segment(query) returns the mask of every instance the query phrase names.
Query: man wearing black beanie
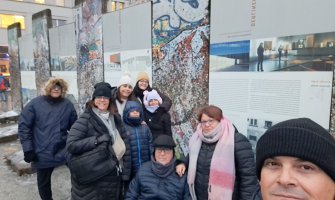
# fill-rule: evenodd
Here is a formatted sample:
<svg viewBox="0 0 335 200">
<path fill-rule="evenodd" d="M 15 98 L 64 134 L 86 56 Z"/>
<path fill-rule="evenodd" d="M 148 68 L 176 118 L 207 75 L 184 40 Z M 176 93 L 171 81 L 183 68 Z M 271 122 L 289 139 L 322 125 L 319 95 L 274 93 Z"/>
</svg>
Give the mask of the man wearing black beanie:
<svg viewBox="0 0 335 200">
<path fill-rule="evenodd" d="M 328 131 L 313 121 L 307 118 L 299 118 L 281 122 L 268 129 L 258 141 L 256 149 L 256 170 L 260 185 L 260 192 L 254 196 L 253 200 L 260 199 L 266 200 L 281 199 L 306 199 L 335 200 L 335 139 L 330 135 Z"/>
</svg>

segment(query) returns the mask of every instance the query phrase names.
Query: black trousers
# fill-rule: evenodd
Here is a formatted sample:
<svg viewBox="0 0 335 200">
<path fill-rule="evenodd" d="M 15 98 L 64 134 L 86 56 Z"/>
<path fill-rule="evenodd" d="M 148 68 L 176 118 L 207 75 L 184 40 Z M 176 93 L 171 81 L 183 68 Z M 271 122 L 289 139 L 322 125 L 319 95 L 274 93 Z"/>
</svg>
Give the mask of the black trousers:
<svg viewBox="0 0 335 200">
<path fill-rule="evenodd" d="M 37 169 L 37 181 L 38 189 L 40 196 L 42 200 L 52 200 L 51 182 L 51 176 L 54 169 L 53 167 L 51 168 Z"/>
</svg>

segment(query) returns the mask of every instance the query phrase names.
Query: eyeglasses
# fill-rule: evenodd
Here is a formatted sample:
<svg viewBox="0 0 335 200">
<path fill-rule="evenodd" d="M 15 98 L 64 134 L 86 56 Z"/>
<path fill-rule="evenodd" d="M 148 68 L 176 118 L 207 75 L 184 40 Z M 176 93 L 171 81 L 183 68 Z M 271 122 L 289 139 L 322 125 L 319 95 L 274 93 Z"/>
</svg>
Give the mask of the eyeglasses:
<svg viewBox="0 0 335 200">
<path fill-rule="evenodd" d="M 165 155 L 167 153 L 172 153 L 173 150 L 169 148 L 163 147 L 158 147 L 160 148 L 155 148 L 155 151 L 159 154 L 163 153 L 164 151 Z"/>
<path fill-rule="evenodd" d="M 95 98 L 95 99 L 102 100 L 109 100 L 109 97 L 102 96 L 98 96 L 96 97 Z"/>
<path fill-rule="evenodd" d="M 204 126 L 209 125 L 209 126 L 213 125 L 213 123 L 217 120 L 211 119 L 204 121 L 200 121 L 201 126 Z"/>
<path fill-rule="evenodd" d="M 50 89 L 55 90 L 61 90 L 62 89 L 61 86 L 57 85 L 55 85 Z"/>
<path fill-rule="evenodd" d="M 147 84 L 150 83 L 146 80 L 139 80 L 139 83 L 143 83 Z"/>
</svg>

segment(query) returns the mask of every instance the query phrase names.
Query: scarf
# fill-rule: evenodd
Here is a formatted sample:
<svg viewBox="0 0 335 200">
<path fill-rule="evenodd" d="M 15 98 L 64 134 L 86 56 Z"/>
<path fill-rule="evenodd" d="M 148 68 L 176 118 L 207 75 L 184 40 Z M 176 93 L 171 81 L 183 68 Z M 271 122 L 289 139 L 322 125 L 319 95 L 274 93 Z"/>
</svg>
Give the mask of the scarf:
<svg viewBox="0 0 335 200">
<path fill-rule="evenodd" d="M 109 112 L 102 112 L 98 109 L 97 108 L 93 108 L 94 113 L 98 114 L 97 115 L 103 122 L 107 128 L 109 133 L 110 136 L 111 134 L 112 140 L 112 145 L 115 155 L 120 162 L 126 150 L 126 148 L 125 144 L 118 131 L 116 128 L 115 121 L 114 122 L 114 117 L 112 114 L 111 116 Z"/>
<path fill-rule="evenodd" d="M 192 199 L 197 200 L 195 192 L 194 184 L 196 172 L 198 155 L 201 147 L 202 142 L 211 143 L 217 142 L 211 161 L 209 178 L 208 191 L 208 199 L 215 200 L 225 200 L 232 199 L 232 195 L 234 187 L 235 175 L 234 148 L 234 128 L 231 122 L 227 118 L 222 118 L 220 122 L 216 128 L 205 136 L 202 131 L 201 125 L 199 124 L 196 131 L 192 136 L 189 142 L 189 150 L 190 148 L 189 157 L 188 182 Z"/>
<path fill-rule="evenodd" d="M 176 158 L 174 157 L 167 165 L 163 165 L 159 163 L 156 161 L 155 160 L 154 156 L 151 156 L 151 160 L 152 162 L 151 166 L 153 173 L 162 178 L 164 178 L 168 176 L 175 171 L 175 164 Z"/>
<path fill-rule="evenodd" d="M 150 113 L 154 113 L 159 107 L 159 105 L 155 106 L 145 106 L 145 107 Z"/>
</svg>

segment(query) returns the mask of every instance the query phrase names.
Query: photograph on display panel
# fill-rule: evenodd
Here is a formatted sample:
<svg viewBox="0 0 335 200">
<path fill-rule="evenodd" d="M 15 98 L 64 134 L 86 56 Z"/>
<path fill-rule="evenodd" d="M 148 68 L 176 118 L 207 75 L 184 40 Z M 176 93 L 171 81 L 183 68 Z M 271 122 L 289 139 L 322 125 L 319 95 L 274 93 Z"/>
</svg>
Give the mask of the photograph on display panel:
<svg viewBox="0 0 335 200">
<path fill-rule="evenodd" d="M 268 38 L 255 39 L 248 41 L 240 41 L 215 44 L 211 44 L 210 51 L 210 55 L 211 71 L 248 72 L 255 72 L 296 71 L 331 71 L 333 67 L 334 63 L 335 49 L 334 45 L 335 41 L 335 32 L 329 32 L 327 33 L 320 33 L 299 35 L 291 36 Z"/>
</svg>

